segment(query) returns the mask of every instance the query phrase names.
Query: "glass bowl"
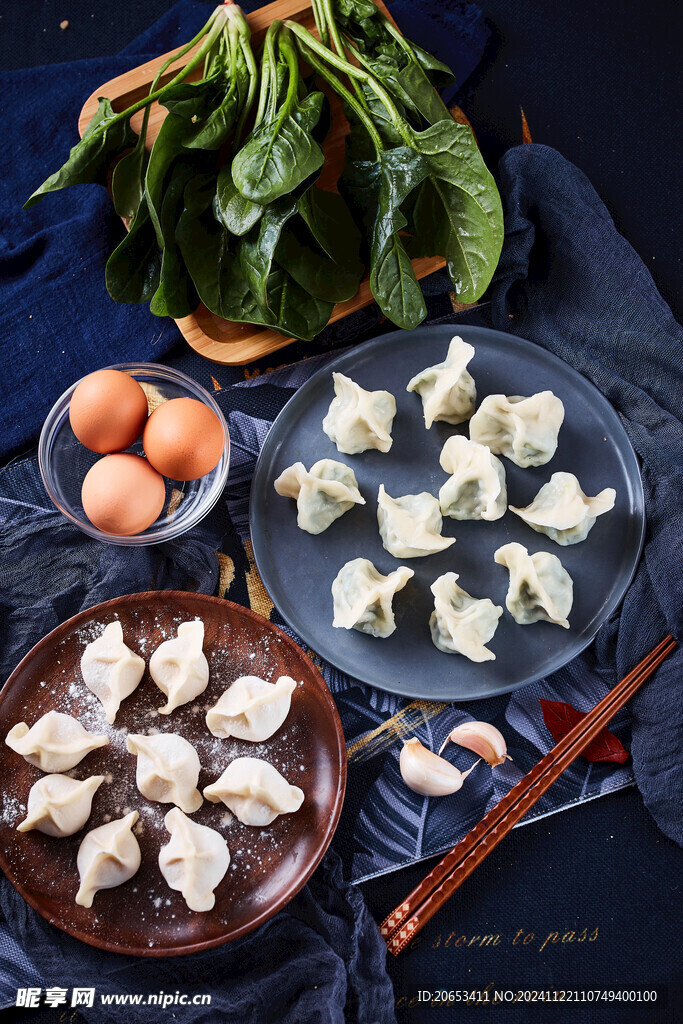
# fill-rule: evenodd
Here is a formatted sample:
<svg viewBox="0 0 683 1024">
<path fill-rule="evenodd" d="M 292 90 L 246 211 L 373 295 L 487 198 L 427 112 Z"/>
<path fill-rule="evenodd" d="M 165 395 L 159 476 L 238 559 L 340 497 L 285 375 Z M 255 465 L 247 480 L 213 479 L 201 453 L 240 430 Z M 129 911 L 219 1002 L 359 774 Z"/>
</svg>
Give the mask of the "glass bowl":
<svg viewBox="0 0 683 1024">
<path fill-rule="evenodd" d="M 81 501 L 81 486 L 86 473 L 102 456 L 86 448 L 75 437 L 69 421 L 69 405 L 78 380 L 59 398 L 48 415 L 41 431 L 38 454 L 40 471 L 47 493 L 58 509 L 76 526 L 90 536 L 107 543 L 129 546 L 149 545 L 166 541 L 184 534 L 198 523 L 217 502 L 225 486 L 229 469 L 230 443 L 227 425 L 220 409 L 209 393 L 192 379 L 181 372 L 162 365 L 147 363 L 121 363 L 106 368 L 122 371 L 139 381 L 147 395 L 149 413 L 166 400 L 184 397 L 199 400 L 214 412 L 219 419 L 224 433 L 224 448 L 219 462 L 212 472 L 196 480 L 184 482 L 166 479 L 166 498 L 162 515 L 142 533 L 130 536 L 115 535 L 101 531 L 86 518 Z M 139 438 L 127 451 L 143 455 L 142 443 Z"/>
</svg>

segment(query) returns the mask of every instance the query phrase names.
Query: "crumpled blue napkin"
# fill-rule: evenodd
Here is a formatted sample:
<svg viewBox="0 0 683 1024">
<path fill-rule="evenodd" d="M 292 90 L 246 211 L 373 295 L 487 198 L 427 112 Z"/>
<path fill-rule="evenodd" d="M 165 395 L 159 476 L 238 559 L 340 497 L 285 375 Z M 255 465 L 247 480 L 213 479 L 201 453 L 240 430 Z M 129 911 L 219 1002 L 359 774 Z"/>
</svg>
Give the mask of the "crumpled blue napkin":
<svg viewBox="0 0 683 1024">
<path fill-rule="evenodd" d="M 647 522 L 644 555 L 620 611 L 602 628 L 590 653 L 594 671 L 603 671 L 612 686 L 669 633 L 683 639 L 683 333 L 640 258 L 616 230 L 608 211 L 583 173 L 550 147 L 532 144 L 511 149 L 500 162 L 500 185 L 504 196 L 506 241 L 492 291 L 493 325 L 531 340 L 550 350 L 593 381 L 615 408 L 641 463 Z M 683 820 L 680 813 L 683 784 L 683 708 L 679 691 L 683 672 L 683 650 L 680 646 L 660 667 L 652 684 L 646 683 L 631 702 L 633 769 L 646 805 L 664 833 L 683 846 Z"/>
</svg>

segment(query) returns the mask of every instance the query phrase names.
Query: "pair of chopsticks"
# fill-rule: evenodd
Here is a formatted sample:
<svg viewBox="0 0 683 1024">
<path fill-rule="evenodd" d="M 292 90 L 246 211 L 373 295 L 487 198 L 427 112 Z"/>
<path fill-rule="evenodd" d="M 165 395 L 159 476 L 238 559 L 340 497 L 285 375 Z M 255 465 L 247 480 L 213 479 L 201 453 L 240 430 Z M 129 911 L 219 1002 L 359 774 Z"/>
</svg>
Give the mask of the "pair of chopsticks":
<svg viewBox="0 0 683 1024">
<path fill-rule="evenodd" d="M 465 880 L 539 799 L 676 647 L 676 641 L 670 634 L 630 672 L 547 754 L 529 771 L 435 867 L 404 901 L 387 916 L 380 926 L 380 931 L 387 943 L 389 952 L 397 956 Z"/>
</svg>

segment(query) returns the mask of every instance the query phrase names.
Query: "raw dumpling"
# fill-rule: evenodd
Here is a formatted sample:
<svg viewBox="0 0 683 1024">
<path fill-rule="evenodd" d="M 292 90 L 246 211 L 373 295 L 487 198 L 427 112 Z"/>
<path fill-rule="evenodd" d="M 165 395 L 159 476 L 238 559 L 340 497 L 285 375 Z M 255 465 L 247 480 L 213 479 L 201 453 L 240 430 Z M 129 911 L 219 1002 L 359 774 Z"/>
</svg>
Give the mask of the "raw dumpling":
<svg viewBox="0 0 683 1024">
<path fill-rule="evenodd" d="M 129 649 L 123 641 L 123 631 L 119 620 L 107 624 L 101 636 L 87 645 L 81 659 L 81 671 L 86 685 L 102 703 L 107 721 L 113 725 L 122 700 L 129 696 L 139 684 L 143 676 L 145 668 L 145 661 Z"/>
<path fill-rule="evenodd" d="M 470 418 L 474 411 L 476 398 L 475 382 L 465 367 L 475 354 L 474 348 L 455 335 L 451 340 L 445 361 L 425 369 L 411 379 L 406 389 L 409 392 L 416 391 L 422 399 L 425 425 L 428 430 L 434 421 L 441 421 L 456 425 Z"/>
<path fill-rule="evenodd" d="M 44 715 L 30 728 L 24 722 L 14 726 L 7 735 L 5 742 L 12 749 L 23 756 L 25 760 L 45 772 L 58 773 L 68 771 L 80 762 L 90 751 L 106 745 L 110 742 L 107 736 L 88 732 L 78 721 L 67 714 L 51 711 Z"/>
<path fill-rule="evenodd" d="M 336 445 L 339 452 L 347 454 L 357 454 L 372 448 L 387 453 L 392 445 L 391 429 L 396 412 L 396 401 L 392 394 L 385 390 L 367 391 L 341 373 L 333 372 L 335 396 L 322 423 L 323 430 Z"/>
<path fill-rule="evenodd" d="M 433 642 L 438 649 L 447 653 L 460 653 L 473 662 L 495 661 L 495 655 L 484 646 L 494 636 L 503 608 L 494 604 L 490 599 L 476 599 L 457 585 L 458 575 L 452 571 L 437 578 L 430 588 L 435 599 L 435 608 L 429 622 Z"/>
<path fill-rule="evenodd" d="M 506 567 L 511 575 L 506 599 L 506 607 L 518 624 L 527 625 L 542 619 L 569 629 L 568 615 L 573 604 L 573 581 L 556 556 L 543 551 L 530 555 L 525 547 L 518 543 L 508 543 L 497 550 L 494 556 L 495 562 Z"/>
<path fill-rule="evenodd" d="M 40 778 L 30 789 L 27 804 L 27 816 L 17 827 L 17 831 L 24 832 L 35 829 L 47 835 L 60 838 L 72 835 L 83 827 L 91 813 L 92 801 L 95 793 L 106 777 L 100 775 L 90 777 L 82 782 L 60 774 L 50 774 Z"/>
<path fill-rule="evenodd" d="M 80 845 L 77 857 L 77 863 L 80 879 L 80 886 L 75 900 L 78 905 L 91 908 L 96 891 L 117 887 L 132 878 L 139 868 L 141 861 L 141 850 L 132 829 L 139 816 L 137 811 L 132 811 L 123 818 L 111 821 L 92 830 L 85 836 Z"/>
<path fill-rule="evenodd" d="M 357 558 L 346 563 L 340 570 L 332 585 L 332 592 L 334 603 L 333 627 L 349 629 L 353 628 L 376 637 L 386 638 L 394 632 L 396 627 L 392 605 L 394 594 L 403 588 L 415 572 L 403 565 L 387 576 L 382 575 L 369 559 Z"/>
<path fill-rule="evenodd" d="M 209 676 L 208 664 L 202 649 L 204 634 L 204 625 L 199 619 L 179 624 L 176 638 L 163 642 L 154 652 L 151 658 L 149 667 L 152 678 L 168 699 L 166 704 L 158 709 L 160 714 L 169 714 L 176 708 L 191 701 L 207 688 Z"/>
<path fill-rule="evenodd" d="M 297 523 L 300 529 L 317 536 L 356 504 L 365 504 L 365 500 L 359 492 L 354 470 L 339 462 L 328 458 L 317 461 L 308 472 L 302 462 L 297 462 L 283 471 L 273 484 L 278 495 L 297 499 Z"/>
<path fill-rule="evenodd" d="M 443 515 L 458 520 L 480 520 L 493 521 L 502 517 L 506 510 L 507 496 L 505 470 L 500 460 L 490 453 L 489 448 L 459 435 L 448 437 L 440 456 L 440 464 L 445 472 L 452 474 L 439 491 L 439 504 Z"/>
<path fill-rule="evenodd" d="M 289 676 L 280 676 L 274 684 L 253 676 L 244 676 L 235 680 L 219 699 L 215 706 L 209 710 L 206 716 L 207 727 L 212 734 L 220 738 L 234 737 L 253 742 L 261 742 L 271 737 L 281 726 L 289 713 L 292 694 L 298 684 Z"/>
<path fill-rule="evenodd" d="M 438 499 L 428 492 L 392 498 L 381 483 L 379 488 L 377 514 L 380 534 L 385 548 L 389 553 L 398 558 L 410 558 L 427 556 L 445 549 L 455 543 L 455 538 L 442 537 L 441 532 L 443 523 Z"/>
<path fill-rule="evenodd" d="M 487 396 L 470 421 L 470 438 L 479 443 L 488 446 L 493 453 L 503 455 L 522 468 L 544 465 L 553 457 L 557 447 L 559 430 L 564 418 L 564 405 L 551 391 L 544 391 L 528 397 L 513 396 L 509 397 L 499 394 Z"/>
<path fill-rule="evenodd" d="M 585 496 L 575 475 L 563 472 L 556 472 L 551 477 L 550 481 L 543 485 L 531 503 L 525 508 L 518 508 L 510 505 L 510 510 L 520 517 L 536 532 L 544 533 L 557 543 L 564 546 L 585 540 L 598 516 L 610 511 L 614 506 L 616 491 L 611 488 L 605 488 L 595 497 Z"/>
<path fill-rule="evenodd" d="M 160 870 L 170 888 L 181 892 L 189 909 L 198 912 L 210 911 L 215 905 L 214 891 L 225 875 L 230 863 L 230 855 L 226 840 L 214 829 L 197 823 L 188 818 L 178 807 L 167 812 L 164 820 L 165 826 L 171 836 L 170 842 L 160 849 L 158 860 Z"/>
<path fill-rule="evenodd" d="M 249 757 L 239 757 L 230 763 L 217 781 L 204 789 L 204 796 L 214 803 L 223 802 L 243 824 L 257 826 L 269 825 L 279 814 L 296 812 L 304 801 L 304 793 L 300 788 L 289 784 L 273 765 L 261 759 Z"/>
<path fill-rule="evenodd" d="M 129 734 L 126 741 L 128 751 L 137 755 L 136 784 L 141 794 L 151 801 L 175 804 L 187 813 L 194 813 L 204 802 L 197 786 L 200 769 L 199 758 L 194 746 L 181 736 L 171 733 L 159 733 L 147 736 Z"/>
</svg>

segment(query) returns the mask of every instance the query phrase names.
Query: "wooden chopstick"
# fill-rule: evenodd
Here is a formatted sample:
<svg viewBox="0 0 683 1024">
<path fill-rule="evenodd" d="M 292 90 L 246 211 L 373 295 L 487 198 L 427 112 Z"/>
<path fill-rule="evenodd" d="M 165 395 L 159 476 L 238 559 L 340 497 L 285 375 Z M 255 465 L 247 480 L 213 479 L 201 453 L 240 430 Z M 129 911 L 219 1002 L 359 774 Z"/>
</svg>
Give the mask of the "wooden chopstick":
<svg viewBox="0 0 683 1024">
<path fill-rule="evenodd" d="M 387 916 L 379 927 L 391 953 L 397 955 L 418 932 L 501 840 L 528 811 L 646 680 L 676 646 L 676 640 L 669 635 L 632 670 L 547 754 L 531 769 L 435 867 L 398 907 Z"/>
</svg>

